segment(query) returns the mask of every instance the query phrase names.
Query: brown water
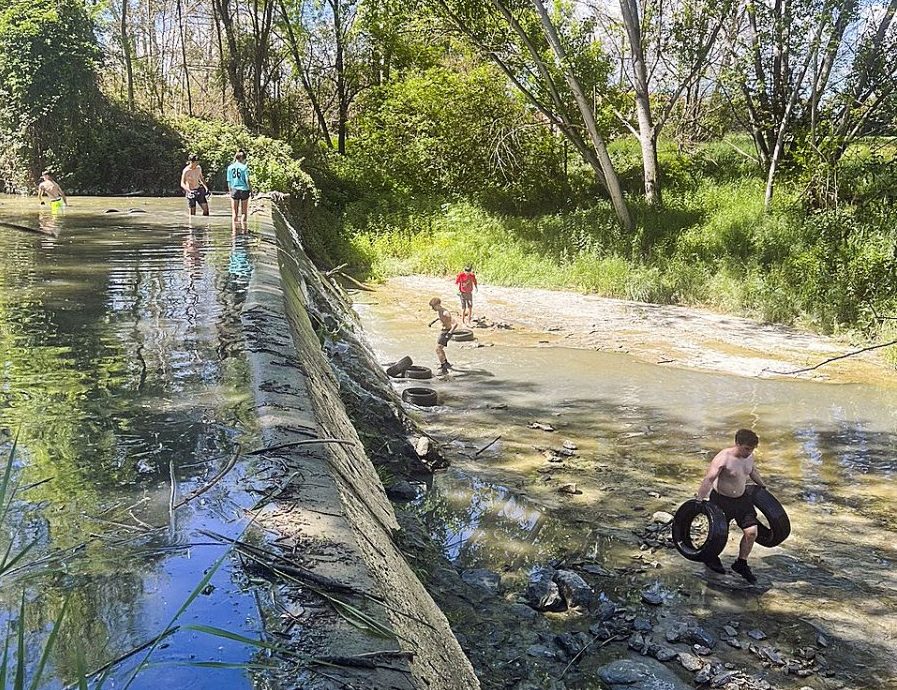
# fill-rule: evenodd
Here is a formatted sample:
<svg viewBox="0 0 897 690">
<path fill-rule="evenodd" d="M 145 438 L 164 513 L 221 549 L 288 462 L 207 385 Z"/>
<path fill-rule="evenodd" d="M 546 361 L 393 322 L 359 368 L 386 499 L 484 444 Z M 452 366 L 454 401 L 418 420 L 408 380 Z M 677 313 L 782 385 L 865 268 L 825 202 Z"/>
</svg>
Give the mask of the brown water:
<svg viewBox="0 0 897 690">
<path fill-rule="evenodd" d="M 450 376 L 427 383 L 440 392 L 440 407 L 415 412 L 427 429 L 448 444 L 454 467 L 436 479 L 435 489 L 424 501 L 434 536 L 442 542 L 446 555 L 462 567 L 486 567 L 503 573 L 503 582 L 524 582 L 530 569 L 554 558 L 596 560 L 617 575 L 592 583 L 621 598 L 656 580 L 669 594 L 668 611 L 693 613 L 717 625 L 738 619 L 745 629 L 760 627 L 783 653 L 791 655 L 823 634 L 829 646 L 822 650 L 834 677 L 855 688 L 897 688 L 897 589 L 895 535 L 897 388 L 744 378 L 639 363 L 629 356 L 538 345 L 539 335 L 477 329 L 481 341 L 495 346 L 472 349 L 452 342 L 447 352 L 456 369 Z M 789 512 L 794 529 L 779 549 L 756 548 L 751 559 L 760 584 L 749 588 L 736 576 L 709 576 L 673 551 L 641 552 L 636 537 L 656 510 L 672 511 L 695 493 L 709 458 L 742 426 L 754 428 L 762 439 L 757 454 L 759 471 Z M 394 287 L 359 298 L 358 309 L 375 348 L 386 362 L 409 353 L 417 364 L 434 366 L 435 332 L 425 327 L 432 316 L 420 295 Z M 799 679 L 773 669 L 766 678 L 777 687 L 827 687 L 821 678 Z M 747 652 L 719 645 L 715 652 L 725 660 L 753 670 L 759 662 Z M 576 455 L 560 464 L 548 463 L 543 450 L 560 447 L 565 438 L 577 444 Z M 572 481 L 583 493 L 569 497 L 556 489 Z M 722 559 L 729 563 L 738 551 L 734 534 Z M 533 420 L 553 425 L 554 434 L 528 428 Z M 502 439 L 477 456 L 476 452 L 498 436 Z"/>
<path fill-rule="evenodd" d="M 61 215 L 39 208 L 34 200 L 0 197 L 0 220 L 38 230 L 32 233 L 0 226 L 0 362 L 3 368 L 0 396 L 0 425 L 8 429 L 0 445 L 0 459 L 9 456 L 12 435 L 19 434 L 12 479 L 19 489 L 0 533 L 3 551 L 12 539 L 12 554 L 34 544 L 15 568 L 0 576 L 0 621 L 13 651 L 23 625 L 29 682 L 51 628 L 67 600 L 68 610 L 41 686 L 54 689 L 131 651 L 163 631 L 224 550 L 196 531 L 203 528 L 234 536 L 243 531 L 252 497 L 236 489 L 241 466 L 201 497 L 172 512 L 168 505 L 207 483 L 238 449 L 254 446 L 254 418 L 242 348 L 240 312 L 251 272 L 254 235 L 233 231 L 224 201 L 213 201 L 214 217 L 189 220 L 182 200 L 78 199 Z M 252 659 L 253 648 L 182 627 L 200 622 L 252 636 L 258 633 L 257 601 L 243 586 L 241 571 L 228 558 L 203 592 L 177 621 L 181 628 L 163 641 L 130 687 L 252 688 L 248 673 L 240 668 L 200 669 L 190 664 L 207 661 L 240 664 Z M 107 687 L 123 688 L 145 652 L 113 665 Z M 103 213 L 108 207 L 125 211 L 133 206 L 146 213 Z"/>
</svg>

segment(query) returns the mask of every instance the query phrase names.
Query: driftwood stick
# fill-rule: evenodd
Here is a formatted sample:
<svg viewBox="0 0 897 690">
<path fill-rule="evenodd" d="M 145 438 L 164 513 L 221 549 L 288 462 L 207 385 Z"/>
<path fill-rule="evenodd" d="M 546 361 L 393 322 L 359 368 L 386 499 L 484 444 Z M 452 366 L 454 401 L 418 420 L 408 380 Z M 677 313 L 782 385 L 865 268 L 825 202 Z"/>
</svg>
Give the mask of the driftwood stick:
<svg viewBox="0 0 897 690">
<path fill-rule="evenodd" d="M 83 678 L 88 679 L 97 675 L 111 668 L 132 656 L 146 649 L 152 645 L 176 632 L 180 626 L 174 626 L 139 646 L 102 665 L 93 671 L 84 675 Z M 79 680 L 64 686 L 62 690 L 71 690 L 79 686 L 80 678 Z"/>
<path fill-rule="evenodd" d="M 361 290 L 369 292 L 374 292 L 375 290 L 342 271 L 339 271 L 338 274 L 339 275 L 357 287 Z"/>
<path fill-rule="evenodd" d="M 558 679 L 562 679 L 571 666 L 578 661 L 585 652 L 597 641 L 598 637 L 593 637 L 593 639 L 579 652 L 573 657 L 563 670 Z M 598 647 L 599 649 L 616 640 L 624 639 L 627 635 L 616 635 L 602 642 Z"/>
<path fill-rule="evenodd" d="M 238 443 L 236 450 L 224 468 L 220 471 L 205 485 L 191 492 L 186 496 L 174 505 L 174 509 L 177 509 L 211 489 L 217 483 L 234 467 L 241 453 L 241 448 Z"/>
<path fill-rule="evenodd" d="M 354 446 L 355 442 L 347 439 L 325 438 L 323 439 L 311 439 L 298 441 L 260 448 L 249 452 L 246 454 L 253 456 L 273 451 L 291 448 L 304 445 L 325 444 L 337 444 Z"/>
<path fill-rule="evenodd" d="M 763 370 L 771 373 L 783 375 L 791 375 L 813 371 L 829 363 L 870 351 L 892 346 L 897 345 L 897 340 L 893 340 L 884 343 L 866 347 L 841 355 L 829 358 L 813 366 L 785 372 L 766 368 Z"/>
<path fill-rule="evenodd" d="M 328 277 L 332 277 L 334 274 L 339 273 L 348 266 L 348 263 L 343 263 L 327 271 L 323 274 Z"/>
<path fill-rule="evenodd" d="M 476 452 L 473 457 L 475 458 L 492 446 L 503 437 L 500 435 L 495 438 L 488 444 L 477 451 Z"/>
</svg>

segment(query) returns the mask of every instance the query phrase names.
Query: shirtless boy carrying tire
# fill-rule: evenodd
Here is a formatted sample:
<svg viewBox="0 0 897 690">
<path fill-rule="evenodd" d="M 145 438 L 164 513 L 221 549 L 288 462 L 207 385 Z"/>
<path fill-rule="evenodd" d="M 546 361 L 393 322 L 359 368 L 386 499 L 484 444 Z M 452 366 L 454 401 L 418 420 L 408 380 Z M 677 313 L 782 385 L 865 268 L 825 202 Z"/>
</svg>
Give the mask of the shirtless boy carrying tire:
<svg viewBox="0 0 897 690">
<path fill-rule="evenodd" d="M 743 533 L 739 548 L 739 555 L 731 569 L 753 585 L 757 580 L 747 561 L 757 537 L 759 523 L 751 495 L 746 492 L 747 479 L 751 478 L 761 489 L 766 486 L 760 477 L 755 466 L 753 453 L 759 443 L 759 437 L 752 430 L 740 429 L 735 433 L 735 445 L 719 452 L 712 460 L 705 476 L 699 487 L 696 495 L 699 500 L 708 500 L 718 506 L 724 513 L 728 521 L 735 520 Z M 705 559 L 705 565 L 712 570 L 722 574 L 727 573 L 718 555 Z"/>
</svg>

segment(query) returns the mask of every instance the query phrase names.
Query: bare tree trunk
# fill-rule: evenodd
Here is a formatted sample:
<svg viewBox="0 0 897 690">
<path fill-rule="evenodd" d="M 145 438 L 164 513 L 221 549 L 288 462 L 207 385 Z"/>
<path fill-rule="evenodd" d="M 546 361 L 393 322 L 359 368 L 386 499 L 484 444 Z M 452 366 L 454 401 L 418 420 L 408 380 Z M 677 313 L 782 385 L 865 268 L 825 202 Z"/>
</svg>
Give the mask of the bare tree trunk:
<svg viewBox="0 0 897 690">
<path fill-rule="evenodd" d="M 627 34 L 633 68 L 633 84 L 635 96 L 635 103 L 638 125 L 638 138 L 642 154 L 645 197 L 650 206 L 659 206 L 661 202 L 661 191 L 658 176 L 657 134 L 655 130 L 650 104 L 648 79 L 641 30 L 641 20 L 635 0 L 620 0 L 621 15 Z"/>
<path fill-rule="evenodd" d="M 605 180 L 605 184 L 621 226 L 629 231 L 634 227 L 617 175 L 603 139 L 599 133 L 592 108 L 569 64 L 566 54 L 542 0 L 533 0 L 546 36 L 557 61 L 565 76 L 566 81 L 574 96 L 588 133 Z"/>
<path fill-rule="evenodd" d="M 335 66 L 338 114 L 337 125 L 337 152 L 345 155 L 349 103 L 344 60 L 345 40 L 341 4 L 341 0 L 329 0 L 333 15 L 334 35 L 336 45 Z"/>
<path fill-rule="evenodd" d="M 225 65 L 227 75 L 230 82 L 238 112 L 244 125 L 251 129 L 255 130 L 257 124 L 255 120 L 253 110 L 248 104 L 239 57 L 239 49 L 237 43 L 236 29 L 228 0 L 213 0 L 218 18 L 224 30 L 224 36 L 227 41 L 227 51 Z"/>
<path fill-rule="evenodd" d="M 181 45 L 181 51 L 184 82 L 188 105 L 188 116 L 193 117 L 193 110 L 192 97 L 187 59 L 186 44 L 186 32 L 183 19 L 182 0 L 177 0 L 177 11 L 180 41 Z"/>
<path fill-rule="evenodd" d="M 300 77 L 301 83 L 312 106 L 317 121 L 328 148 L 333 149 L 334 145 L 325 114 L 309 78 L 292 23 L 285 6 L 284 0 L 280 0 L 280 9 L 286 32 L 286 38 Z"/>
<path fill-rule="evenodd" d="M 126 71 L 127 95 L 129 109 L 133 110 L 135 105 L 134 88 L 133 68 L 130 36 L 128 30 L 128 12 L 129 0 L 122 0 L 121 9 L 120 38 L 124 59 Z"/>
</svg>

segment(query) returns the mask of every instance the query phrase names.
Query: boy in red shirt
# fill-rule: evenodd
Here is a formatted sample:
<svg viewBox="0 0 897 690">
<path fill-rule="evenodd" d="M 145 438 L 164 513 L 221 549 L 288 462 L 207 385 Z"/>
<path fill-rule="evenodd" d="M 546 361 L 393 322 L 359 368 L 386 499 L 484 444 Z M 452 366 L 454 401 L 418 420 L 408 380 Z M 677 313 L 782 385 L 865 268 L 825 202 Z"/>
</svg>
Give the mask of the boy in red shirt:
<svg viewBox="0 0 897 690">
<path fill-rule="evenodd" d="M 463 271 L 458 274 L 456 278 L 456 285 L 458 286 L 462 312 L 461 317 L 462 324 L 472 325 L 473 293 L 475 288 L 478 290 L 477 280 L 471 266 L 466 266 Z"/>
</svg>

